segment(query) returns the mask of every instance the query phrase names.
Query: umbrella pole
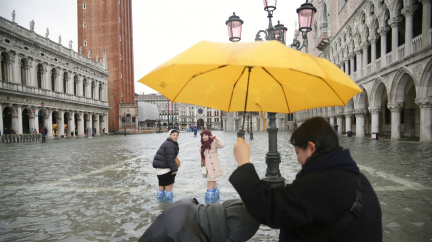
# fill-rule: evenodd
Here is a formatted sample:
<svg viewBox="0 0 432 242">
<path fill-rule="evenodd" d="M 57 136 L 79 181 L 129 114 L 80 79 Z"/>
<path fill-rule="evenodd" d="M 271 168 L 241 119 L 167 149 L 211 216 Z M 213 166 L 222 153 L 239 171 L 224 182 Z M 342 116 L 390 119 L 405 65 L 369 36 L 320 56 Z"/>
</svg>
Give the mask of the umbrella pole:
<svg viewBox="0 0 432 242">
<path fill-rule="evenodd" d="M 249 83 L 250 79 L 250 75 L 252 67 L 250 66 L 246 67 L 248 68 L 248 77 L 246 93 L 245 104 L 244 106 L 243 119 L 241 132 L 241 136 L 239 136 L 240 134 L 237 136 L 240 137 L 244 138 L 245 133 L 244 131 L 245 117 L 247 105 L 248 97 Z"/>
</svg>

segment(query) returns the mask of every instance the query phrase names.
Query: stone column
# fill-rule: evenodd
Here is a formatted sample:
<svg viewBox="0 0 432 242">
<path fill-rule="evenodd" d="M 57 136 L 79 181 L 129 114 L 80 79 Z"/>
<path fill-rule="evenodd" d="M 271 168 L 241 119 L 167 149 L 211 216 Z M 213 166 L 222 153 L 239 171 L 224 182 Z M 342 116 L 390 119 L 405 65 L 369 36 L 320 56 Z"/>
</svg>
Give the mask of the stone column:
<svg viewBox="0 0 432 242">
<path fill-rule="evenodd" d="M 354 62 L 355 54 L 354 52 L 350 52 L 349 54 L 350 68 L 350 76 L 353 76 L 354 72 Z"/>
<path fill-rule="evenodd" d="M 377 36 L 373 35 L 368 38 L 369 42 L 370 40 L 371 46 L 371 71 L 372 73 L 375 72 L 376 68 L 376 37 Z"/>
<path fill-rule="evenodd" d="M 381 109 L 380 107 L 371 107 L 370 109 L 369 107 L 369 111 L 372 115 L 371 116 L 371 133 L 379 133 L 379 116 Z"/>
<path fill-rule="evenodd" d="M 85 122 L 84 118 L 84 114 L 81 112 L 75 115 L 78 115 L 78 125 L 77 123 L 78 129 L 78 134 L 79 136 L 83 136 L 84 134 L 84 122 Z"/>
<path fill-rule="evenodd" d="M 52 113 L 49 113 L 47 112 L 44 119 L 44 127 L 46 127 L 48 132 L 47 137 L 53 137 L 53 136 L 52 132 L 53 134 L 52 119 L 52 115 L 53 117 Z"/>
<path fill-rule="evenodd" d="M 425 98 L 419 98 L 415 100 L 415 104 L 419 105 L 420 111 L 420 142 L 432 142 L 432 97 L 427 97 Z"/>
<path fill-rule="evenodd" d="M 338 124 L 338 129 L 337 134 L 340 134 L 338 135 L 342 134 L 343 129 L 342 118 L 343 114 L 339 114 L 336 116 L 337 126 Z"/>
<path fill-rule="evenodd" d="M 392 62 L 394 62 L 398 60 L 399 59 L 398 52 L 398 27 L 400 20 L 401 22 L 401 17 L 394 17 L 390 19 L 389 20 L 388 22 L 392 29 Z"/>
<path fill-rule="evenodd" d="M 344 59 L 344 68 L 345 74 L 349 75 L 349 58 L 347 57 L 345 58 Z"/>
<path fill-rule="evenodd" d="M 362 51 L 361 52 L 360 48 L 356 48 L 355 50 L 356 64 L 356 74 L 357 78 L 355 79 L 358 79 L 362 77 L 361 73 L 362 61 L 361 57 Z"/>
<path fill-rule="evenodd" d="M 71 111 L 69 111 L 68 114 L 68 131 L 67 129 L 68 135 L 71 135 L 73 131 L 74 132 L 75 132 L 74 125 L 75 127 L 74 122 L 74 113 Z"/>
<path fill-rule="evenodd" d="M 64 128 L 64 110 L 60 110 L 59 112 L 58 110 L 60 117 L 57 118 L 57 137 L 61 137 L 65 135 Z"/>
<path fill-rule="evenodd" d="M 7 81 L 10 82 L 14 82 L 13 75 L 13 62 L 14 64 L 13 60 L 8 60 L 6 61 L 7 77 Z M 16 55 L 12 55 L 10 56 L 14 56 Z"/>
<path fill-rule="evenodd" d="M 10 82 L 18 83 L 21 83 L 20 75 L 21 73 L 20 67 L 21 63 L 19 60 L 20 60 L 19 56 L 19 52 L 18 54 L 11 55 L 11 59 L 13 60 L 12 65 L 13 70 L 11 74 L 12 78 L 8 80 L 10 80 Z"/>
<path fill-rule="evenodd" d="M 386 60 L 386 59 L 387 39 L 387 32 L 389 31 L 389 27 L 387 26 L 386 26 L 378 29 L 378 33 L 380 34 L 381 40 L 381 58 L 380 56 L 381 62 L 381 68 L 385 67 L 387 65 Z"/>
<path fill-rule="evenodd" d="M 362 58 L 363 56 L 362 64 L 363 72 L 363 76 L 367 76 L 368 75 L 367 70 L 368 53 L 368 48 L 369 44 L 366 42 L 364 43 L 362 43 L 363 53 Z"/>
<path fill-rule="evenodd" d="M 0 120 L 0 129 L 1 133 L 0 137 L 4 134 L 4 130 L 3 117 L 1 117 Z M 3 107 L 1 103 L 0 102 L 0 106 L 1 116 L 3 116 Z M 1 78 L 1 74 L 0 76 Z M 0 141 L 1 143 L 1 139 Z"/>
<path fill-rule="evenodd" d="M 335 116 L 331 116 L 329 117 L 330 119 L 330 126 L 333 128 L 335 124 Z"/>
<path fill-rule="evenodd" d="M 19 134 L 23 134 L 23 130 L 22 117 L 22 108 L 23 107 L 19 106 L 17 108 L 17 115 L 18 129 L 16 129 L 18 135 Z"/>
<path fill-rule="evenodd" d="M 421 0 L 423 7 L 422 27 L 422 47 L 425 48 L 432 44 L 431 41 L 431 35 L 430 31 L 431 27 L 432 27 L 430 23 L 431 17 L 431 6 L 432 0 Z"/>
<path fill-rule="evenodd" d="M 388 103 L 388 107 L 391 112 L 391 139 L 394 140 L 400 140 L 401 136 L 400 131 L 401 111 L 403 108 L 403 103 Z"/>
<path fill-rule="evenodd" d="M 351 127 L 352 121 L 352 112 L 346 112 L 345 115 L 345 121 L 346 131 L 347 133 L 352 131 L 352 125 Z"/>
<path fill-rule="evenodd" d="M 409 56 L 412 52 L 412 45 L 411 43 L 413 35 L 413 17 L 414 11 L 419 7 L 412 5 L 405 7 L 401 10 L 401 15 L 402 13 L 405 17 L 406 22 L 405 23 L 405 56 Z"/>
<path fill-rule="evenodd" d="M 36 113 L 34 113 L 34 122 L 33 129 L 36 129 L 39 134 L 39 118 L 38 114 L 39 112 L 38 108 L 35 107 Z"/>
<path fill-rule="evenodd" d="M 364 137 L 365 135 L 365 116 L 367 112 L 367 110 L 365 109 L 357 109 L 353 111 L 356 117 L 356 137 Z"/>
<path fill-rule="evenodd" d="M 90 136 L 91 136 L 92 132 L 93 134 L 92 125 L 92 115 L 91 113 L 87 113 L 88 119 L 86 121 L 86 127 L 88 130 L 88 131 L 87 135 Z"/>
</svg>

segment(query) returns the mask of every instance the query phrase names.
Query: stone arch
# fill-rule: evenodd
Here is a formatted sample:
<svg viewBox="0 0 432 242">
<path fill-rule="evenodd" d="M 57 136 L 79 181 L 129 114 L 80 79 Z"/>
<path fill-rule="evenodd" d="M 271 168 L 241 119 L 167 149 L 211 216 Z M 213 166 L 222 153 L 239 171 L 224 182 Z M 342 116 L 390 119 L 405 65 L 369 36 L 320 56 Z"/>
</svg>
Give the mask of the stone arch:
<svg viewBox="0 0 432 242">
<path fill-rule="evenodd" d="M 420 134 L 420 111 L 419 107 L 415 102 L 417 95 L 417 90 L 416 86 L 418 86 L 417 82 L 411 72 L 408 68 L 402 67 L 397 72 L 392 83 L 390 91 L 390 99 L 392 104 L 397 105 L 401 105 L 400 116 L 400 136 L 411 137 L 418 137 Z"/>
<path fill-rule="evenodd" d="M 14 121 L 14 117 L 17 117 L 17 111 L 14 106 L 10 105 L 6 105 L 8 106 L 4 106 L 1 113 L 2 114 L 3 122 L 3 127 L 4 129 L 2 133 L 3 134 L 11 133 L 12 130 L 15 130 L 16 133 L 17 129 L 17 123 L 18 122 Z"/>
<path fill-rule="evenodd" d="M 411 78 L 414 82 L 415 85 L 417 81 L 415 81 L 411 72 L 408 68 L 404 67 L 402 67 L 397 71 L 393 81 L 392 80 L 390 91 L 390 101 L 394 103 L 403 103 L 405 100 L 405 96 L 404 92 L 408 82 Z"/>
<path fill-rule="evenodd" d="M 417 90 L 418 96 L 418 98 L 432 98 L 432 60 L 429 60 L 429 61 L 426 65 L 422 74 L 421 75 L 418 86 L 418 92 Z"/>
</svg>

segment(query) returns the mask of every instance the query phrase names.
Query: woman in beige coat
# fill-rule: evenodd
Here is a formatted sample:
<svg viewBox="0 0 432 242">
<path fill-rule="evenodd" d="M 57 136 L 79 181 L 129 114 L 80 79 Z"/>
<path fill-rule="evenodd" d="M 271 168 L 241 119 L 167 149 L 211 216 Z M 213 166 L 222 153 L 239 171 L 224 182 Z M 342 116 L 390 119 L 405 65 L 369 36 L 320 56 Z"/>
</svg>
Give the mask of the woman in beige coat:
<svg viewBox="0 0 432 242">
<path fill-rule="evenodd" d="M 200 151 L 201 155 L 201 167 L 206 165 L 207 173 L 207 191 L 205 195 L 205 202 L 210 203 L 220 200 L 220 192 L 216 182 L 218 181 L 219 177 L 223 175 L 223 171 L 218 156 L 217 148 L 223 148 L 225 145 L 223 141 L 215 136 L 212 136 L 211 130 L 204 130 L 201 134 L 201 147 Z"/>
</svg>

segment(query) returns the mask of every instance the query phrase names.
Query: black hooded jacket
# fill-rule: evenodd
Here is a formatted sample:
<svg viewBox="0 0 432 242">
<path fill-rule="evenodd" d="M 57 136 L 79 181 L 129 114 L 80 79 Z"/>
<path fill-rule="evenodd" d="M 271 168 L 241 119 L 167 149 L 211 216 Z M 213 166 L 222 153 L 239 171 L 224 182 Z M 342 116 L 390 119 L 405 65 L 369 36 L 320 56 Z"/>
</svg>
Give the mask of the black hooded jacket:
<svg viewBox="0 0 432 242">
<path fill-rule="evenodd" d="M 222 203 L 201 204 L 194 198 L 185 198 L 175 202 L 168 207 L 163 212 L 144 233 L 138 242 L 162 242 L 166 241 L 187 242 L 237 242 L 246 241 L 252 237 L 258 229 L 260 224 L 248 214 L 240 199 L 236 199 L 228 200 Z"/>
<path fill-rule="evenodd" d="M 179 152 L 179 148 L 178 143 L 174 141 L 170 138 L 167 138 L 167 139 L 160 147 L 156 153 L 156 154 L 153 161 L 153 167 L 156 168 L 168 168 L 173 172 L 178 171 L 177 164 L 176 166 L 175 159 Z"/>
<path fill-rule="evenodd" d="M 245 164 L 234 171 L 229 180 L 235 188 L 244 202 L 250 214 L 260 222 L 274 228 L 281 228 L 280 239 L 282 241 L 298 241 L 382 241 L 381 209 L 375 193 L 368 180 L 360 171 L 348 150 L 337 150 L 307 161 L 292 183 L 281 187 L 272 188 L 264 181 L 260 180 L 252 164 Z M 363 207 L 359 215 L 355 217 L 347 224 L 336 230 L 334 224 L 349 211 L 356 199 L 358 188 L 361 192 Z"/>
</svg>

